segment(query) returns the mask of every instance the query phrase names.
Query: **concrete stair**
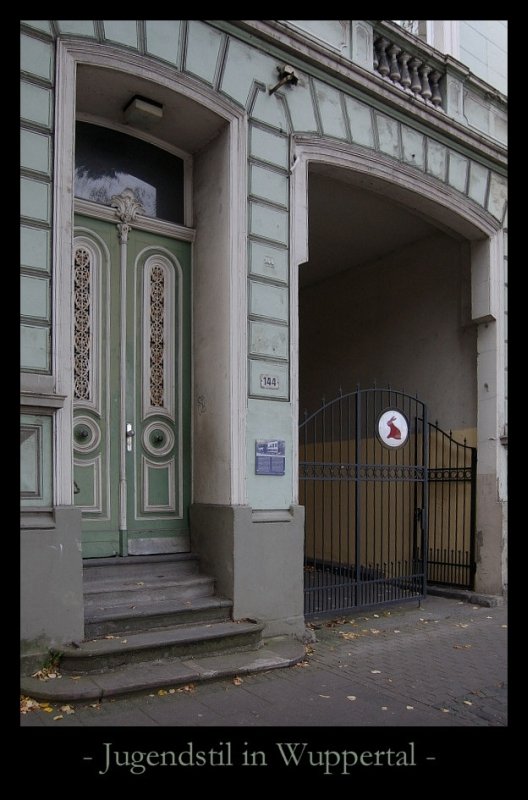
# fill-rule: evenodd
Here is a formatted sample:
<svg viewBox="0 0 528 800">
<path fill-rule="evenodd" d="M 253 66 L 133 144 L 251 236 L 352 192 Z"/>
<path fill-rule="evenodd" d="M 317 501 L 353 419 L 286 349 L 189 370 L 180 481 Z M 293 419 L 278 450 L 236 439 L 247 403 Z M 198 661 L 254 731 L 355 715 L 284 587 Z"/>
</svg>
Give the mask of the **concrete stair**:
<svg viewBox="0 0 528 800">
<path fill-rule="evenodd" d="M 63 701 L 95 699 L 191 683 L 248 672 L 285 666 L 295 663 L 304 657 L 304 646 L 285 637 L 275 638 L 271 649 L 262 640 L 263 625 L 253 620 L 232 620 L 232 602 L 215 594 L 213 578 L 200 572 L 198 559 L 192 554 L 167 555 L 86 560 L 84 568 L 85 640 L 62 647 L 58 678 L 45 681 L 31 677 L 22 678 L 22 692 L 37 699 Z"/>
</svg>

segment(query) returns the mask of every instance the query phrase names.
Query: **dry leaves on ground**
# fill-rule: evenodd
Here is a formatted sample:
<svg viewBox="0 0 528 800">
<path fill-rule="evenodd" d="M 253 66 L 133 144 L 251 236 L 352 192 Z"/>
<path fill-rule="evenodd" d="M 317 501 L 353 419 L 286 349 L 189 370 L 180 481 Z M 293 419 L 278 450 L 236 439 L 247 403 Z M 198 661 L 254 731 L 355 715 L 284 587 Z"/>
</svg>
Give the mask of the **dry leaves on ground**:
<svg viewBox="0 0 528 800">
<path fill-rule="evenodd" d="M 359 634 L 358 633 L 350 632 L 340 632 L 339 635 L 340 636 L 344 639 L 349 640 L 353 640 L 359 638 Z"/>
<path fill-rule="evenodd" d="M 32 698 L 28 696 L 21 696 L 20 701 L 20 713 L 25 714 L 31 711 L 37 711 L 40 707 L 38 702 Z"/>
<path fill-rule="evenodd" d="M 454 645 L 453 648 L 456 649 L 469 649 L 473 646 L 470 644 L 465 644 L 463 645 Z"/>
<path fill-rule="evenodd" d="M 325 627 L 333 627 L 345 624 L 349 621 L 344 617 L 340 617 L 329 621 L 325 623 Z"/>
<path fill-rule="evenodd" d="M 299 667 L 303 668 L 308 667 L 310 662 L 306 660 L 301 660 L 303 661 L 298 662 L 293 666 L 295 667 Z"/>
<path fill-rule="evenodd" d="M 61 678 L 61 675 L 55 667 L 44 667 L 31 675 L 35 678 L 44 681 L 51 679 Z"/>
<path fill-rule="evenodd" d="M 195 685 L 191 683 L 180 687 L 176 690 L 179 693 L 184 693 L 182 692 L 190 693 L 194 692 L 196 687 L 195 686 Z"/>
<path fill-rule="evenodd" d="M 243 683 L 243 679 L 238 676 L 235 676 L 232 681 L 232 683 L 236 686 L 238 686 L 242 684 Z"/>
</svg>

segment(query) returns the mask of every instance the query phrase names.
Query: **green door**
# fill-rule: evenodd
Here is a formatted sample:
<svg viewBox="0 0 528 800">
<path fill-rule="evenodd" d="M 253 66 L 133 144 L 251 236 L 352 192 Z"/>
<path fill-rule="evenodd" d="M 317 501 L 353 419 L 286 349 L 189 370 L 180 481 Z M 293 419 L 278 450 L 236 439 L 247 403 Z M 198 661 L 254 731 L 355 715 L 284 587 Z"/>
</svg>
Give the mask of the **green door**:
<svg viewBox="0 0 528 800">
<path fill-rule="evenodd" d="M 172 238 L 131 228 L 124 243 L 120 241 L 117 224 L 76 215 L 73 260 L 74 328 L 74 412 L 73 416 L 74 496 L 76 505 L 83 510 L 83 558 L 185 551 L 189 550 L 188 511 L 190 499 L 190 326 L 191 244 Z"/>
</svg>

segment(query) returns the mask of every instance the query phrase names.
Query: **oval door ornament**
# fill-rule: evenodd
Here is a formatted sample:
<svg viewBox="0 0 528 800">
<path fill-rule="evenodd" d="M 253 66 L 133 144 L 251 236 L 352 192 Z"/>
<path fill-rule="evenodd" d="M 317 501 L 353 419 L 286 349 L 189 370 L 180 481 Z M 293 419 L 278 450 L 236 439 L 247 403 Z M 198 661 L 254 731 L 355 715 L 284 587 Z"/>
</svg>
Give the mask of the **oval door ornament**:
<svg viewBox="0 0 528 800">
<path fill-rule="evenodd" d="M 409 428 L 407 420 L 403 413 L 396 409 L 388 409 L 380 414 L 377 425 L 377 433 L 380 440 L 385 446 L 394 449 L 401 447 L 407 442 L 409 432 Z"/>
</svg>

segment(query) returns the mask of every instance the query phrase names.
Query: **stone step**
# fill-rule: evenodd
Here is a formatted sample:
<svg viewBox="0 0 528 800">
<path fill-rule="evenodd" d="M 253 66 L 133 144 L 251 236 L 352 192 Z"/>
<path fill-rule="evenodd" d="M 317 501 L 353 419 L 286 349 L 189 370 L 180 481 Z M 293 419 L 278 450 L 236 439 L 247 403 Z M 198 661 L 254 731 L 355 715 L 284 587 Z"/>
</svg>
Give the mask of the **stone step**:
<svg viewBox="0 0 528 800">
<path fill-rule="evenodd" d="M 85 584 L 102 579 L 111 579 L 115 578 L 120 580 L 126 578 L 149 579 L 186 576 L 197 573 L 199 569 L 198 557 L 191 553 L 165 554 L 150 556 L 137 556 L 85 559 L 83 561 L 83 576 Z"/>
<path fill-rule="evenodd" d="M 87 641 L 63 648 L 60 664 L 61 673 L 73 673 L 100 672 L 127 664 L 184 656 L 189 657 L 256 648 L 261 641 L 261 633 L 264 626 L 256 623 L 224 621 L 215 623 L 160 628 L 155 630 Z"/>
<path fill-rule="evenodd" d="M 199 624 L 228 620 L 232 606 L 232 601 L 216 596 L 211 596 L 194 598 L 190 600 L 169 600 L 152 603 L 140 603 L 134 607 L 127 604 L 102 608 L 87 606 L 85 616 L 85 637 L 88 639 L 110 634 L 124 634 L 178 625 Z"/>
<path fill-rule="evenodd" d="M 305 655 L 304 645 L 290 638 L 282 636 L 266 640 L 261 648 L 257 650 L 193 658 L 178 658 L 145 663 L 134 663 L 110 670 L 103 674 L 91 674 L 78 677 L 64 674 L 61 678 L 44 681 L 30 677 L 22 678 L 21 689 L 23 694 L 41 701 L 60 702 L 100 701 L 109 698 L 143 692 L 152 692 L 162 689 L 167 690 L 188 684 L 194 684 L 291 666 L 302 660 Z"/>
<path fill-rule="evenodd" d="M 111 606 L 127 604 L 131 606 L 143 603 L 171 600 L 189 600 L 194 598 L 214 595 L 214 577 L 198 574 L 177 578 L 137 579 L 133 577 L 100 579 L 91 581 L 85 584 L 84 589 L 85 608 L 94 607 L 106 608 Z"/>
</svg>

